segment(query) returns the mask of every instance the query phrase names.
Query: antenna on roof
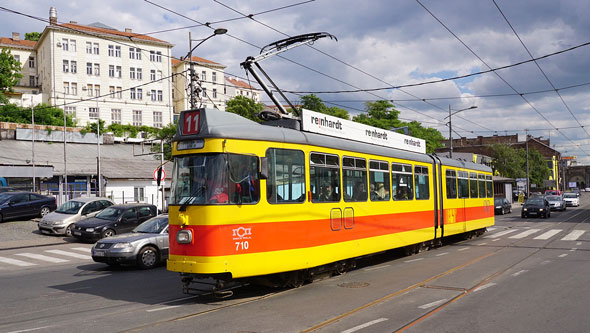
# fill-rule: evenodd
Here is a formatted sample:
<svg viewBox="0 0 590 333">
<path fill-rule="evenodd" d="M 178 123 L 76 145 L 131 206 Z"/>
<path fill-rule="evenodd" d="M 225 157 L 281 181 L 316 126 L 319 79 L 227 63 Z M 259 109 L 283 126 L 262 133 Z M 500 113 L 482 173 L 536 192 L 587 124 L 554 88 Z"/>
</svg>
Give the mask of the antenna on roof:
<svg viewBox="0 0 590 333">
<path fill-rule="evenodd" d="M 278 118 L 288 114 L 284 107 L 277 99 L 252 66 L 254 64 L 258 69 L 289 105 L 295 113 L 296 109 L 284 94 L 260 66 L 258 62 L 291 49 L 306 44 L 312 45 L 317 40 L 321 38 L 328 37 L 337 41 L 337 37 L 325 32 L 318 32 L 316 33 L 309 33 L 291 37 L 271 43 L 262 48 L 259 55 L 255 57 L 250 56 L 240 65 L 253 75 L 256 80 L 278 108 L 280 114 L 277 114 Z"/>
</svg>

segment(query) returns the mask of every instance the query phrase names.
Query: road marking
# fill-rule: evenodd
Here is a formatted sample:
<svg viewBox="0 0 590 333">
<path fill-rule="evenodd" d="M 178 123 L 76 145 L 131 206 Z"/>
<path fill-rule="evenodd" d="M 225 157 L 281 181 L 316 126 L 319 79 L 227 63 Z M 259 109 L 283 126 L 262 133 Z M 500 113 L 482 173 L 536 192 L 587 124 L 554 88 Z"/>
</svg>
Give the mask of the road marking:
<svg viewBox="0 0 590 333">
<path fill-rule="evenodd" d="M 473 292 L 475 292 L 483 290 L 496 285 L 496 283 L 490 283 L 483 285 L 473 290 Z"/>
<path fill-rule="evenodd" d="M 582 242 L 576 242 L 576 246 L 578 246 L 582 245 Z"/>
<path fill-rule="evenodd" d="M 418 307 L 418 308 L 423 309 L 427 309 L 432 307 L 437 306 L 446 302 L 447 302 L 447 299 L 442 299 L 440 300 L 426 304 L 423 305 Z"/>
<path fill-rule="evenodd" d="M 19 253 L 15 255 L 17 255 L 26 257 L 43 261 L 58 263 L 68 262 L 69 260 L 51 257 L 40 254 L 28 253 Z"/>
<path fill-rule="evenodd" d="M 375 320 L 374 320 L 358 326 L 352 328 L 341 332 L 342 333 L 351 333 L 362 329 L 381 322 L 389 320 L 386 318 L 380 318 Z"/>
<path fill-rule="evenodd" d="M 561 239 L 561 240 L 568 241 L 574 241 L 576 240 L 585 233 L 585 230 L 573 230 L 573 231 Z"/>
<path fill-rule="evenodd" d="M 384 265 L 380 266 L 364 269 L 364 271 L 369 271 L 385 268 L 391 266 L 389 265 Z"/>
<path fill-rule="evenodd" d="M 493 239 L 492 242 L 500 241 L 502 239 L 496 238 L 498 239 Z"/>
<path fill-rule="evenodd" d="M 562 229 L 552 229 L 534 238 L 536 240 L 546 240 L 554 236 L 562 231 Z"/>
<path fill-rule="evenodd" d="M 154 309 L 146 310 L 146 312 L 154 312 L 159 311 L 166 310 L 174 308 L 180 307 L 180 305 L 176 305 L 174 306 L 168 306 Z"/>
<path fill-rule="evenodd" d="M 565 257 L 569 254 L 562 254 L 558 256 L 561 258 Z"/>
<path fill-rule="evenodd" d="M 34 331 L 49 328 L 54 326 L 43 326 L 45 327 L 40 327 L 29 329 L 20 330 L 16 331 L 6 332 L 9 333 L 21 333 Z"/>
<path fill-rule="evenodd" d="M 517 229 L 510 229 L 512 230 L 507 230 L 493 234 L 493 235 L 486 236 L 485 238 L 497 238 L 508 234 L 519 230 Z"/>
<path fill-rule="evenodd" d="M 522 270 L 517 272 L 516 272 L 512 274 L 511 275 L 511 276 L 516 277 L 524 273 L 528 272 L 528 270 Z"/>
<path fill-rule="evenodd" d="M 493 231 L 497 229 L 496 227 L 491 227 L 487 228 L 487 231 Z"/>
<path fill-rule="evenodd" d="M 438 257 L 439 256 L 443 256 L 449 254 L 448 252 L 444 252 L 444 253 L 437 254 L 436 256 Z"/>
<path fill-rule="evenodd" d="M 477 245 L 479 246 L 487 245 L 487 243 L 483 242 L 485 243 L 481 243 Z"/>
<path fill-rule="evenodd" d="M 66 256 L 82 259 L 86 259 L 91 260 L 92 258 L 91 256 L 74 253 L 61 250 L 46 250 L 45 252 L 61 255 Z"/>
<path fill-rule="evenodd" d="M 0 262 L 6 263 L 18 266 L 24 267 L 29 266 L 33 266 L 38 264 L 36 264 L 27 262 L 15 259 L 0 257 Z"/>
<path fill-rule="evenodd" d="M 529 236 L 541 230 L 539 229 L 530 229 L 528 230 L 510 237 L 508 238 L 512 239 L 521 239 Z"/>
<path fill-rule="evenodd" d="M 464 251 L 469 249 L 469 247 L 465 247 L 463 248 L 456 250 L 458 251 Z"/>
<path fill-rule="evenodd" d="M 79 247 L 75 247 L 77 248 L 70 248 L 73 250 L 81 251 L 87 253 L 91 253 L 91 248 Z"/>
<path fill-rule="evenodd" d="M 569 250 L 571 252 L 575 252 L 577 249 L 578 248 L 573 248 Z"/>
<path fill-rule="evenodd" d="M 423 258 L 419 258 L 410 260 L 403 261 L 406 263 L 414 262 L 419 261 L 425 259 Z"/>
</svg>

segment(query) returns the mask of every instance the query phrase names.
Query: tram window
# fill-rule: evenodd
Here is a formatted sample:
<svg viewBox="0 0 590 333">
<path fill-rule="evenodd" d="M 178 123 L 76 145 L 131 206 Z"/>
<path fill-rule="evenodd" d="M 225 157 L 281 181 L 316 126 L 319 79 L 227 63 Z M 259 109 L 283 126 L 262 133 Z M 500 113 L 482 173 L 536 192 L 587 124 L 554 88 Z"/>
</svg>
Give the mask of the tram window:
<svg viewBox="0 0 590 333">
<path fill-rule="evenodd" d="M 446 186 L 447 198 L 452 199 L 457 198 L 457 183 L 456 172 L 453 170 L 447 170 L 446 173 Z"/>
<path fill-rule="evenodd" d="M 252 156 L 233 154 L 228 154 L 229 180 L 229 197 L 230 203 L 238 204 L 247 203 L 255 203 L 259 201 L 260 193 L 260 183 L 258 177 L 258 156 Z"/>
<path fill-rule="evenodd" d="M 340 176 L 339 159 L 337 155 L 333 155 L 317 153 L 311 153 L 310 160 L 310 182 L 312 197 L 312 202 L 336 202 L 340 201 Z"/>
<path fill-rule="evenodd" d="M 478 182 L 479 194 L 479 198 L 485 198 L 486 196 L 486 188 L 485 179 L 485 175 L 481 174 L 478 174 Z"/>
<path fill-rule="evenodd" d="M 391 163 L 393 199 L 396 200 L 413 200 L 413 188 L 412 169 L 411 165 Z"/>
<path fill-rule="evenodd" d="M 369 161 L 370 195 L 371 201 L 389 201 L 391 196 L 390 195 L 390 181 L 388 163 L 383 161 Z"/>
<path fill-rule="evenodd" d="M 468 173 L 463 171 L 459 171 L 457 172 L 458 184 L 458 192 L 459 198 L 469 198 L 469 184 Z"/>
<path fill-rule="evenodd" d="M 415 166 L 414 170 L 415 190 L 415 195 L 417 200 L 424 200 L 429 199 L 429 182 L 428 167 L 420 166 Z"/>
<path fill-rule="evenodd" d="M 488 175 L 486 175 L 486 193 L 488 198 L 489 198 L 493 197 L 493 189 L 492 176 Z"/>
<path fill-rule="evenodd" d="M 267 201 L 270 203 L 299 203 L 305 201 L 305 167 L 304 154 L 302 151 L 271 148 L 267 150 L 266 155 L 268 162 L 269 176 L 267 180 Z"/>
<path fill-rule="evenodd" d="M 469 173 L 470 197 L 473 198 L 478 198 L 477 175 L 476 173 Z"/>
<path fill-rule="evenodd" d="M 367 201 L 368 194 L 367 189 L 367 169 L 366 160 L 358 158 L 348 157 L 342 157 L 343 187 L 344 201 L 349 202 Z"/>
</svg>

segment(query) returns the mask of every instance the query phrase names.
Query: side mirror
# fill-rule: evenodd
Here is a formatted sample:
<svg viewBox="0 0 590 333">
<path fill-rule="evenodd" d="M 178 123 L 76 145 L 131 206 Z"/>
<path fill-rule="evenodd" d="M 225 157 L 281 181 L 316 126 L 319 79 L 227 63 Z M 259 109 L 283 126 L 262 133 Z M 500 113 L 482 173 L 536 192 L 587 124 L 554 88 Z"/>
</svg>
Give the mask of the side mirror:
<svg viewBox="0 0 590 333">
<path fill-rule="evenodd" d="M 268 179 L 269 172 L 268 171 L 268 158 L 264 157 L 261 157 L 260 160 L 260 167 L 259 178 L 262 179 Z"/>
</svg>

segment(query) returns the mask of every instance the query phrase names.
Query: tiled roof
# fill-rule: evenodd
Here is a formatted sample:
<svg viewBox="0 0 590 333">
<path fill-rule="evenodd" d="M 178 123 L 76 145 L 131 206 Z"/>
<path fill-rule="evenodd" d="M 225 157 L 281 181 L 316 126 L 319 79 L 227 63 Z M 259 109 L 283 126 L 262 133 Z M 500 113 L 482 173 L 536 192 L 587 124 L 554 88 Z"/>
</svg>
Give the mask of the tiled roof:
<svg viewBox="0 0 590 333">
<path fill-rule="evenodd" d="M 243 81 L 236 79 L 234 79 L 227 77 L 224 78 L 231 84 L 236 87 L 241 88 L 248 89 L 257 90 L 259 90 L 249 85 Z"/>
<path fill-rule="evenodd" d="M 34 48 L 37 42 L 36 41 L 22 40 L 13 40 L 12 38 L 6 37 L 0 37 L 0 45 L 8 45 L 25 47 L 30 48 Z"/>
<path fill-rule="evenodd" d="M 220 64 L 207 59 L 201 58 L 202 57 L 193 56 L 192 59 L 193 62 L 200 63 L 213 64 L 211 65 L 224 66 Z M 184 61 L 176 58 L 172 58 L 171 62 L 174 67 L 182 62 Z"/>
<path fill-rule="evenodd" d="M 56 25 L 60 27 L 64 28 L 68 30 L 78 30 L 87 32 L 92 33 L 106 34 L 130 38 L 136 40 L 142 40 L 170 44 L 169 42 L 165 41 L 146 35 L 122 31 L 108 29 L 88 26 L 70 23 Z"/>
</svg>

